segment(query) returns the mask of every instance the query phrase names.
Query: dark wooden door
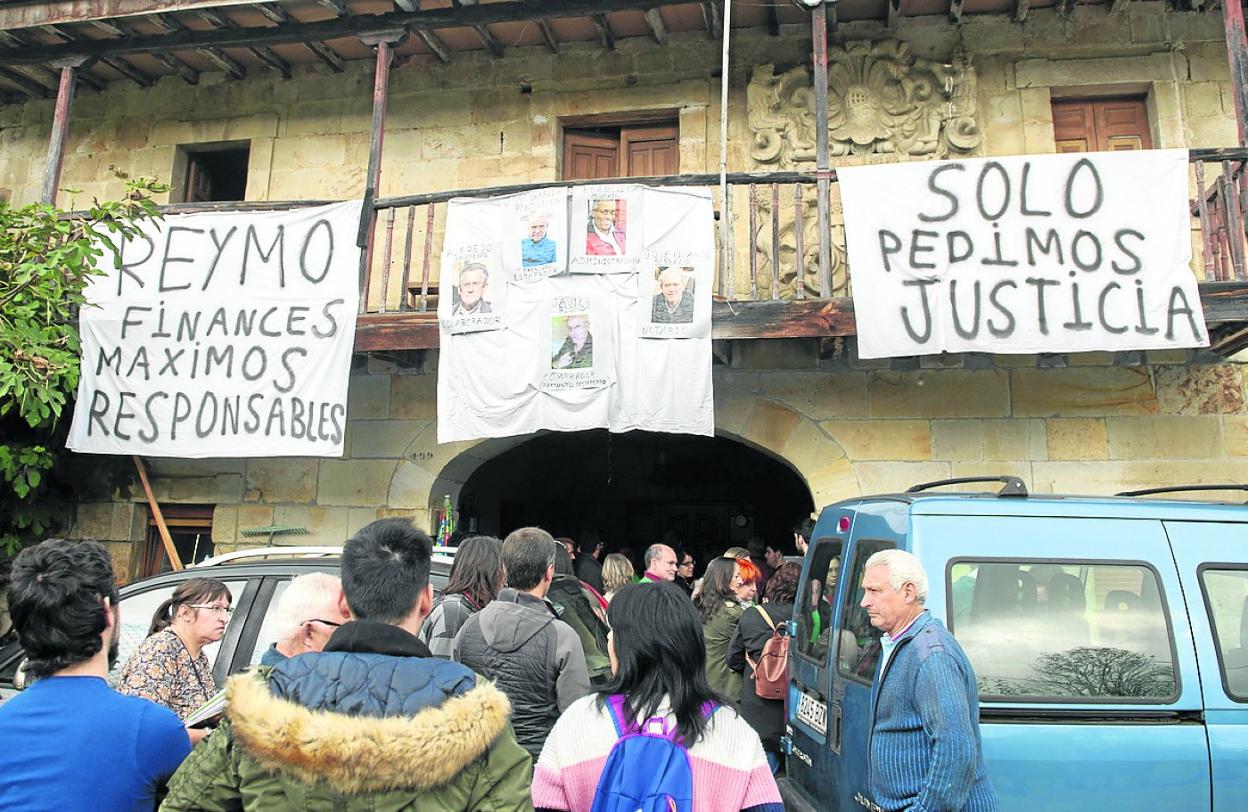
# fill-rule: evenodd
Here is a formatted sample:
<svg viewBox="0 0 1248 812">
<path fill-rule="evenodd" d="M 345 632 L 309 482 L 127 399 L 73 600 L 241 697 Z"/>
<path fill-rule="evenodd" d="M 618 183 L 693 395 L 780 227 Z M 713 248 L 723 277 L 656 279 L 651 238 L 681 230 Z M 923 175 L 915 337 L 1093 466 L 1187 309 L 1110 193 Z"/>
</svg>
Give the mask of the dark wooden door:
<svg viewBox="0 0 1248 812">
<path fill-rule="evenodd" d="M 1110 151 L 1152 149 L 1152 142 L 1145 100 L 1141 98 L 1114 98 L 1090 100 L 1059 100 L 1052 103 L 1055 139 L 1058 152 Z"/>
<path fill-rule="evenodd" d="M 599 129 L 593 133 L 570 130 L 564 132 L 564 153 L 563 178 L 567 180 L 598 179 L 679 174 L 678 127 L 668 124 Z"/>
<path fill-rule="evenodd" d="M 565 133 L 564 178 L 568 180 L 587 179 L 612 178 L 620 176 L 619 168 L 620 146 L 618 139 L 602 136 L 573 133 Z"/>
<path fill-rule="evenodd" d="M 621 150 L 626 161 L 625 170 L 622 174 L 626 176 L 659 176 L 679 174 L 678 132 L 676 127 L 638 127 L 621 129 Z"/>
</svg>

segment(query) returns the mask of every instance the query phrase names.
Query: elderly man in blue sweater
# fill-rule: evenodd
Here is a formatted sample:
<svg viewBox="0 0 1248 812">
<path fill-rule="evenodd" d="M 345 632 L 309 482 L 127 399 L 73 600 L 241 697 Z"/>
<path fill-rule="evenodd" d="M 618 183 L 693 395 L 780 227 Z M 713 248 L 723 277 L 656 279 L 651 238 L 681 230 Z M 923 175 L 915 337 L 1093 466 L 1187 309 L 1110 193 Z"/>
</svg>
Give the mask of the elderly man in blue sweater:
<svg viewBox="0 0 1248 812">
<path fill-rule="evenodd" d="M 868 611 L 872 625 L 882 631 L 883 658 L 872 692 L 872 723 L 868 747 L 870 803 L 875 810 L 921 812 L 940 810 L 996 810 L 998 806 L 982 754 L 976 680 L 967 657 L 953 636 L 925 608 L 927 578 L 918 559 L 908 552 L 887 549 L 869 557 L 864 570 L 862 607 Z"/>
</svg>

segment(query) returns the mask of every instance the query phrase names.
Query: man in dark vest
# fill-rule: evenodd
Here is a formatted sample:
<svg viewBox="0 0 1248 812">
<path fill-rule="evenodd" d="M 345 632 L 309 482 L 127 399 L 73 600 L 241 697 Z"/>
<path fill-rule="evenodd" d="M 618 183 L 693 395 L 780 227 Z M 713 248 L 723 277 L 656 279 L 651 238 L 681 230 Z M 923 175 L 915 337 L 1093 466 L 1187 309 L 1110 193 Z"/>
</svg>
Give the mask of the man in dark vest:
<svg viewBox="0 0 1248 812">
<path fill-rule="evenodd" d="M 490 604 L 467 620 L 454 641 L 454 659 L 486 677 L 507 695 L 512 705 L 512 725 L 517 741 L 536 760 L 555 721 L 564 709 L 591 690 L 585 657 L 576 631 L 556 617 L 545 597 L 554 577 L 557 542 L 545 531 L 531 526 L 514 531 L 503 541 L 502 554 L 508 584 Z"/>
</svg>

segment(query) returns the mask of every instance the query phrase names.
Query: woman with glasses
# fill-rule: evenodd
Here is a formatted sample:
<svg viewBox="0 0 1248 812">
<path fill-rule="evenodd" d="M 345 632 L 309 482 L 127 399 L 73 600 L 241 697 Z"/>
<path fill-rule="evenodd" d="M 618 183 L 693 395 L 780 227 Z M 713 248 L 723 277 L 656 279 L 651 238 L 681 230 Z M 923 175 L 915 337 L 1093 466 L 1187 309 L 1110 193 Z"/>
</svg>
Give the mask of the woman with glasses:
<svg viewBox="0 0 1248 812">
<path fill-rule="evenodd" d="M 190 578 L 177 587 L 171 597 L 157 607 L 146 639 L 125 663 L 118 678 L 117 689 L 121 693 L 145 698 L 169 708 L 183 720 L 218 691 L 210 664 L 203 650 L 205 645 L 221 640 L 232 613 L 230 592 L 223 582 L 209 578 Z M 208 734 L 206 729 L 191 729 L 192 745 Z"/>
</svg>

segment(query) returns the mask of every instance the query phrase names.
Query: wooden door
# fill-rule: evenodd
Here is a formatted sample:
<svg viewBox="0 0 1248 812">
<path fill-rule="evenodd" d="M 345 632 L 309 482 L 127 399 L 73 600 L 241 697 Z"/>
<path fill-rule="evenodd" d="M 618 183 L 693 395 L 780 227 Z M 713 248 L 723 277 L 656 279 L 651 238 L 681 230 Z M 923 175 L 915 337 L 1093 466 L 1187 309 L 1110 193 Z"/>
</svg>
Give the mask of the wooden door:
<svg viewBox="0 0 1248 812">
<path fill-rule="evenodd" d="M 1058 152 L 1109 151 L 1151 149 L 1152 144 L 1145 100 L 1141 98 L 1114 98 L 1090 100 L 1059 100 L 1052 103 L 1055 139 Z"/>
<path fill-rule="evenodd" d="M 607 136 L 589 135 L 569 132 L 565 133 L 564 142 L 565 147 L 563 173 L 565 180 L 609 178 L 619 177 L 620 144 L 618 140 Z"/>
<path fill-rule="evenodd" d="M 626 176 L 659 176 L 679 174 L 678 132 L 676 127 L 666 126 L 662 127 L 645 127 L 625 128 L 621 130 L 621 151 L 626 163 L 622 174 Z"/>
</svg>

